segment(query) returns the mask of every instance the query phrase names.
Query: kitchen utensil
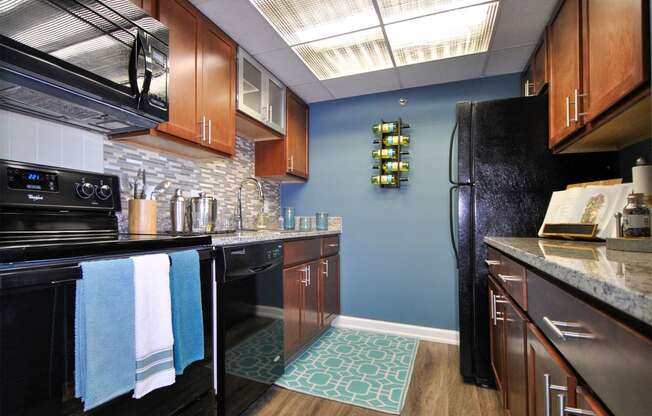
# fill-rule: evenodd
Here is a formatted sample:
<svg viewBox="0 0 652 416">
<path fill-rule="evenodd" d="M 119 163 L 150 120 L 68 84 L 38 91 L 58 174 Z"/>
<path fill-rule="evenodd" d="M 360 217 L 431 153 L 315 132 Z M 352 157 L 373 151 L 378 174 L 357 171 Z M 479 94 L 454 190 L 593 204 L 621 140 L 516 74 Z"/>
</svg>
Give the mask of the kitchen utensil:
<svg viewBox="0 0 652 416">
<path fill-rule="evenodd" d="M 283 225 L 284 229 L 289 230 L 293 230 L 295 227 L 295 209 L 292 207 L 285 207 L 283 210 Z"/>
<path fill-rule="evenodd" d="M 195 233 L 201 233 L 212 232 L 215 226 L 217 214 L 217 202 L 214 198 L 207 195 L 203 192 L 199 192 L 199 196 L 190 199 L 188 214 L 189 216 L 190 230 Z"/>
<path fill-rule="evenodd" d="M 155 199 L 155 195 L 163 193 L 171 186 L 171 181 L 163 181 L 158 184 L 150 191 L 148 191 L 149 199 Z"/>
<path fill-rule="evenodd" d="M 140 199 L 133 199 L 129 201 L 128 230 L 129 234 L 156 234 L 157 228 L 157 208 L 156 201 Z"/>
<path fill-rule="evenodd" d="M 140 199 L 146 199 L 146 191 L 147 185 L 146 174 L 146 170 L 144 169 L 142 169 L 142 188 L 140 196 Z"/>
<path fill-rule="evenodd" d="M 328 230 L 328 213 L 324 212 L 317 212 L 315 216 L 316 222 L 316 229 L 319 230 Z"/>
<path fill-rule="evenodd" d="M 188 228 L 186 211 L 187 209 L 187 202 L 183 195 L 183 191 L 180 189 L 176 189 L 171 201 L 170 206 L 170 212 L 172 228 L 172 231 L 176 233 L 181 233 L 186 232 Z"/>
</svg>

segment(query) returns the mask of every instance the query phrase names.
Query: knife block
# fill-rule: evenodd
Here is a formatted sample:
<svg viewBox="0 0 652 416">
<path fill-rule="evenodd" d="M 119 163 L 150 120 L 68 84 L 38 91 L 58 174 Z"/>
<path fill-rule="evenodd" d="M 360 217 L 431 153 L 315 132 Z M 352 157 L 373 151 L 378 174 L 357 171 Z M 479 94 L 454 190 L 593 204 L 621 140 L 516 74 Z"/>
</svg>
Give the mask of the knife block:
<svg viewBox="0 0 652 416">
<path fill-rule="evenodd" d="M 128 201 L 128 232 L 131 234 L 157 234 L 157 205 L 155 200 L 139 199 L 133 199 Z"/>
</svg>

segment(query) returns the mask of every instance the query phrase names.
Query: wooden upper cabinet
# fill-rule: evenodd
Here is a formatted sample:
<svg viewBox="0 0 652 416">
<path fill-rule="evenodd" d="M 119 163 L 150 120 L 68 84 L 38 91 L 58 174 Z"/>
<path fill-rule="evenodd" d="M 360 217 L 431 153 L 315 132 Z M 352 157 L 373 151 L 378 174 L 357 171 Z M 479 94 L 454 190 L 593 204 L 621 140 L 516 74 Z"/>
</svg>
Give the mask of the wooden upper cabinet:
<svg viewBox="0 0 652 416">
<path fill-rule="evenodd" d="M 584 0 L 584 35 L 586 95 L 583 99 L 587 120 L 592 120 L 629 93 L 647 81 L 649 74 L 644 58 L 648 52 L 645 42 L 644 34 L 647 29 L 643 13 L 645 0 Z"/>
<path fill-rule="evenodd" d="M 283 140 L 256 141 L 256 176 L 273 178 L 285 182 L 303 182 L 309 178 L 309 107 L 298 96 L 286 88 L 286 134 Z"/>
<path fill-rule="evenodd" d="M 579 111 L 575 112 L 575 104 L 574 97 L 582 91 L 581 62 L 581 16 L 580 0 L 565 0 L 551 23 L 548 36 L 549 60 L 549 144 L 551 148 L 582 126 L 581 117 L 575 117 Z"/>
<path fill-rule="evenodd" d="M 235 102 L 236 90 L 234 81 L 236 76 L 236 45 L 210 22 L 204 22 L 202 33 L 202 83 L 199 91 L 202 127 L 206 129 L 204 135 L 200 136 L 203 140 L 203 145 L 230 155 L 235 154 L 235 130 L 236 126 L 235 115 Z"/>
<path fill-rule="evenodd" d="M 159 20 L 169 28 L 170 53 L 169 92 L 169 121 L 158 126 L 157 130 L 188 141 L 197 142 L 201 140 L 201 129 L 198 94 L 198 88 L 200 76 L 201 55 L 200 42 L 201 18 L 186 0 L 159 0 Z"/>
<path fill-rule="evenodd" d="M 545 89 L 548 83 L 548 69 L 547 46 L 547 36 L 544 36 L 531 57 L 527 67 L 522 76 L 522 90 L 524 96 L 535 96 L 541 94 Z"/>
<path fill-rule="evenodd" d="M 296 95 L 288 90 L 287 99 L 287 119 L 286 123 L 287 127 L 286 140 L 288 163 L 288 173 L 304 178 L 308 178 L 309 172 L 308 143 L 308 121 L 309 113 L 308 106 Z"/>
</svg>

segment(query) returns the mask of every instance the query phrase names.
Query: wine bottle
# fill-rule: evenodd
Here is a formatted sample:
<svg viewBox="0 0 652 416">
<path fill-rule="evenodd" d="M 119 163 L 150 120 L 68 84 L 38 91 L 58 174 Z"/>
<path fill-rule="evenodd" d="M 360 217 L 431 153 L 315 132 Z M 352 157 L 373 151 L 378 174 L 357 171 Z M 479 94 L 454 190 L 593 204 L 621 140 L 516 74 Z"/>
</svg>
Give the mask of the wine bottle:
<svg viewBox="0 0 652 416">
<path fill-rule="evenodd" d="M 409 178 L 398 178 L 396 175 L 391 174 L 387 175 L 376 175 L 371 177 L 371 183 L 375 185 L 397 185 L 398 181 L 403 182 L 407 182 Z"/>
<path fill-rule="evenodd" d="M 382 166 L 383 171 L 387 173 L 398 172 L 408 172 L 409 170 L 409 162 L 401 161 L 402 162 L 395 161 L 391 161 L 389 162 L 385 162 Z"/>
<path fill-rule="evenodd" d="M 392 133 L 398 130 L 398 124 L 394 122 L 390 122 L 388 123 L 380 123 L 372 126 L 372 130 L 374 134 L 379 135 L 381 134 Z"/>
<path fill-rule="evenodd" d="M 380 149 L 372 151 L 372 157 L 377 160 L 380 159 L 394 159 L 398 157 L 399 153 L 396 149 L 391 148 L 389 149 Z M 401 155 L 409 155 L 409 152 L 400 152 Z"/>
<path fill-rule="evenodd" d="M 387 136 L 383 138 L 383 144 L 387 146 L 396 146 L 400 144 L 401 146 L 405 146 L 409 145 L 410 141 L 410 137 L 401 135 L 402 136 L 393 135 L 395 136 Z M 381 143 L 379 139 L 375 139 L 372 143 L 377 144 Z"/>
</svg>

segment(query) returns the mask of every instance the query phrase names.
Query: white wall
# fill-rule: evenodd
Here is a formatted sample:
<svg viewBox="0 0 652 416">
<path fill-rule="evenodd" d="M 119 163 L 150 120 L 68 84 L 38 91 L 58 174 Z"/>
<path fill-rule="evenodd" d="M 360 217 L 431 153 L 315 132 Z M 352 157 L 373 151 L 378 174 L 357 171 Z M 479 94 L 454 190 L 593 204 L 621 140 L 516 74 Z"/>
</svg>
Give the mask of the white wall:
<svg viewBox="0 0 652 416">
<path fill-rule="evenodd" d="M 76 169 L 99 172 L 103 172 L 104 135 L 99 134 L 7 111 L 0 109 L 0 159 L 6 159 Z"/>
</svg>

